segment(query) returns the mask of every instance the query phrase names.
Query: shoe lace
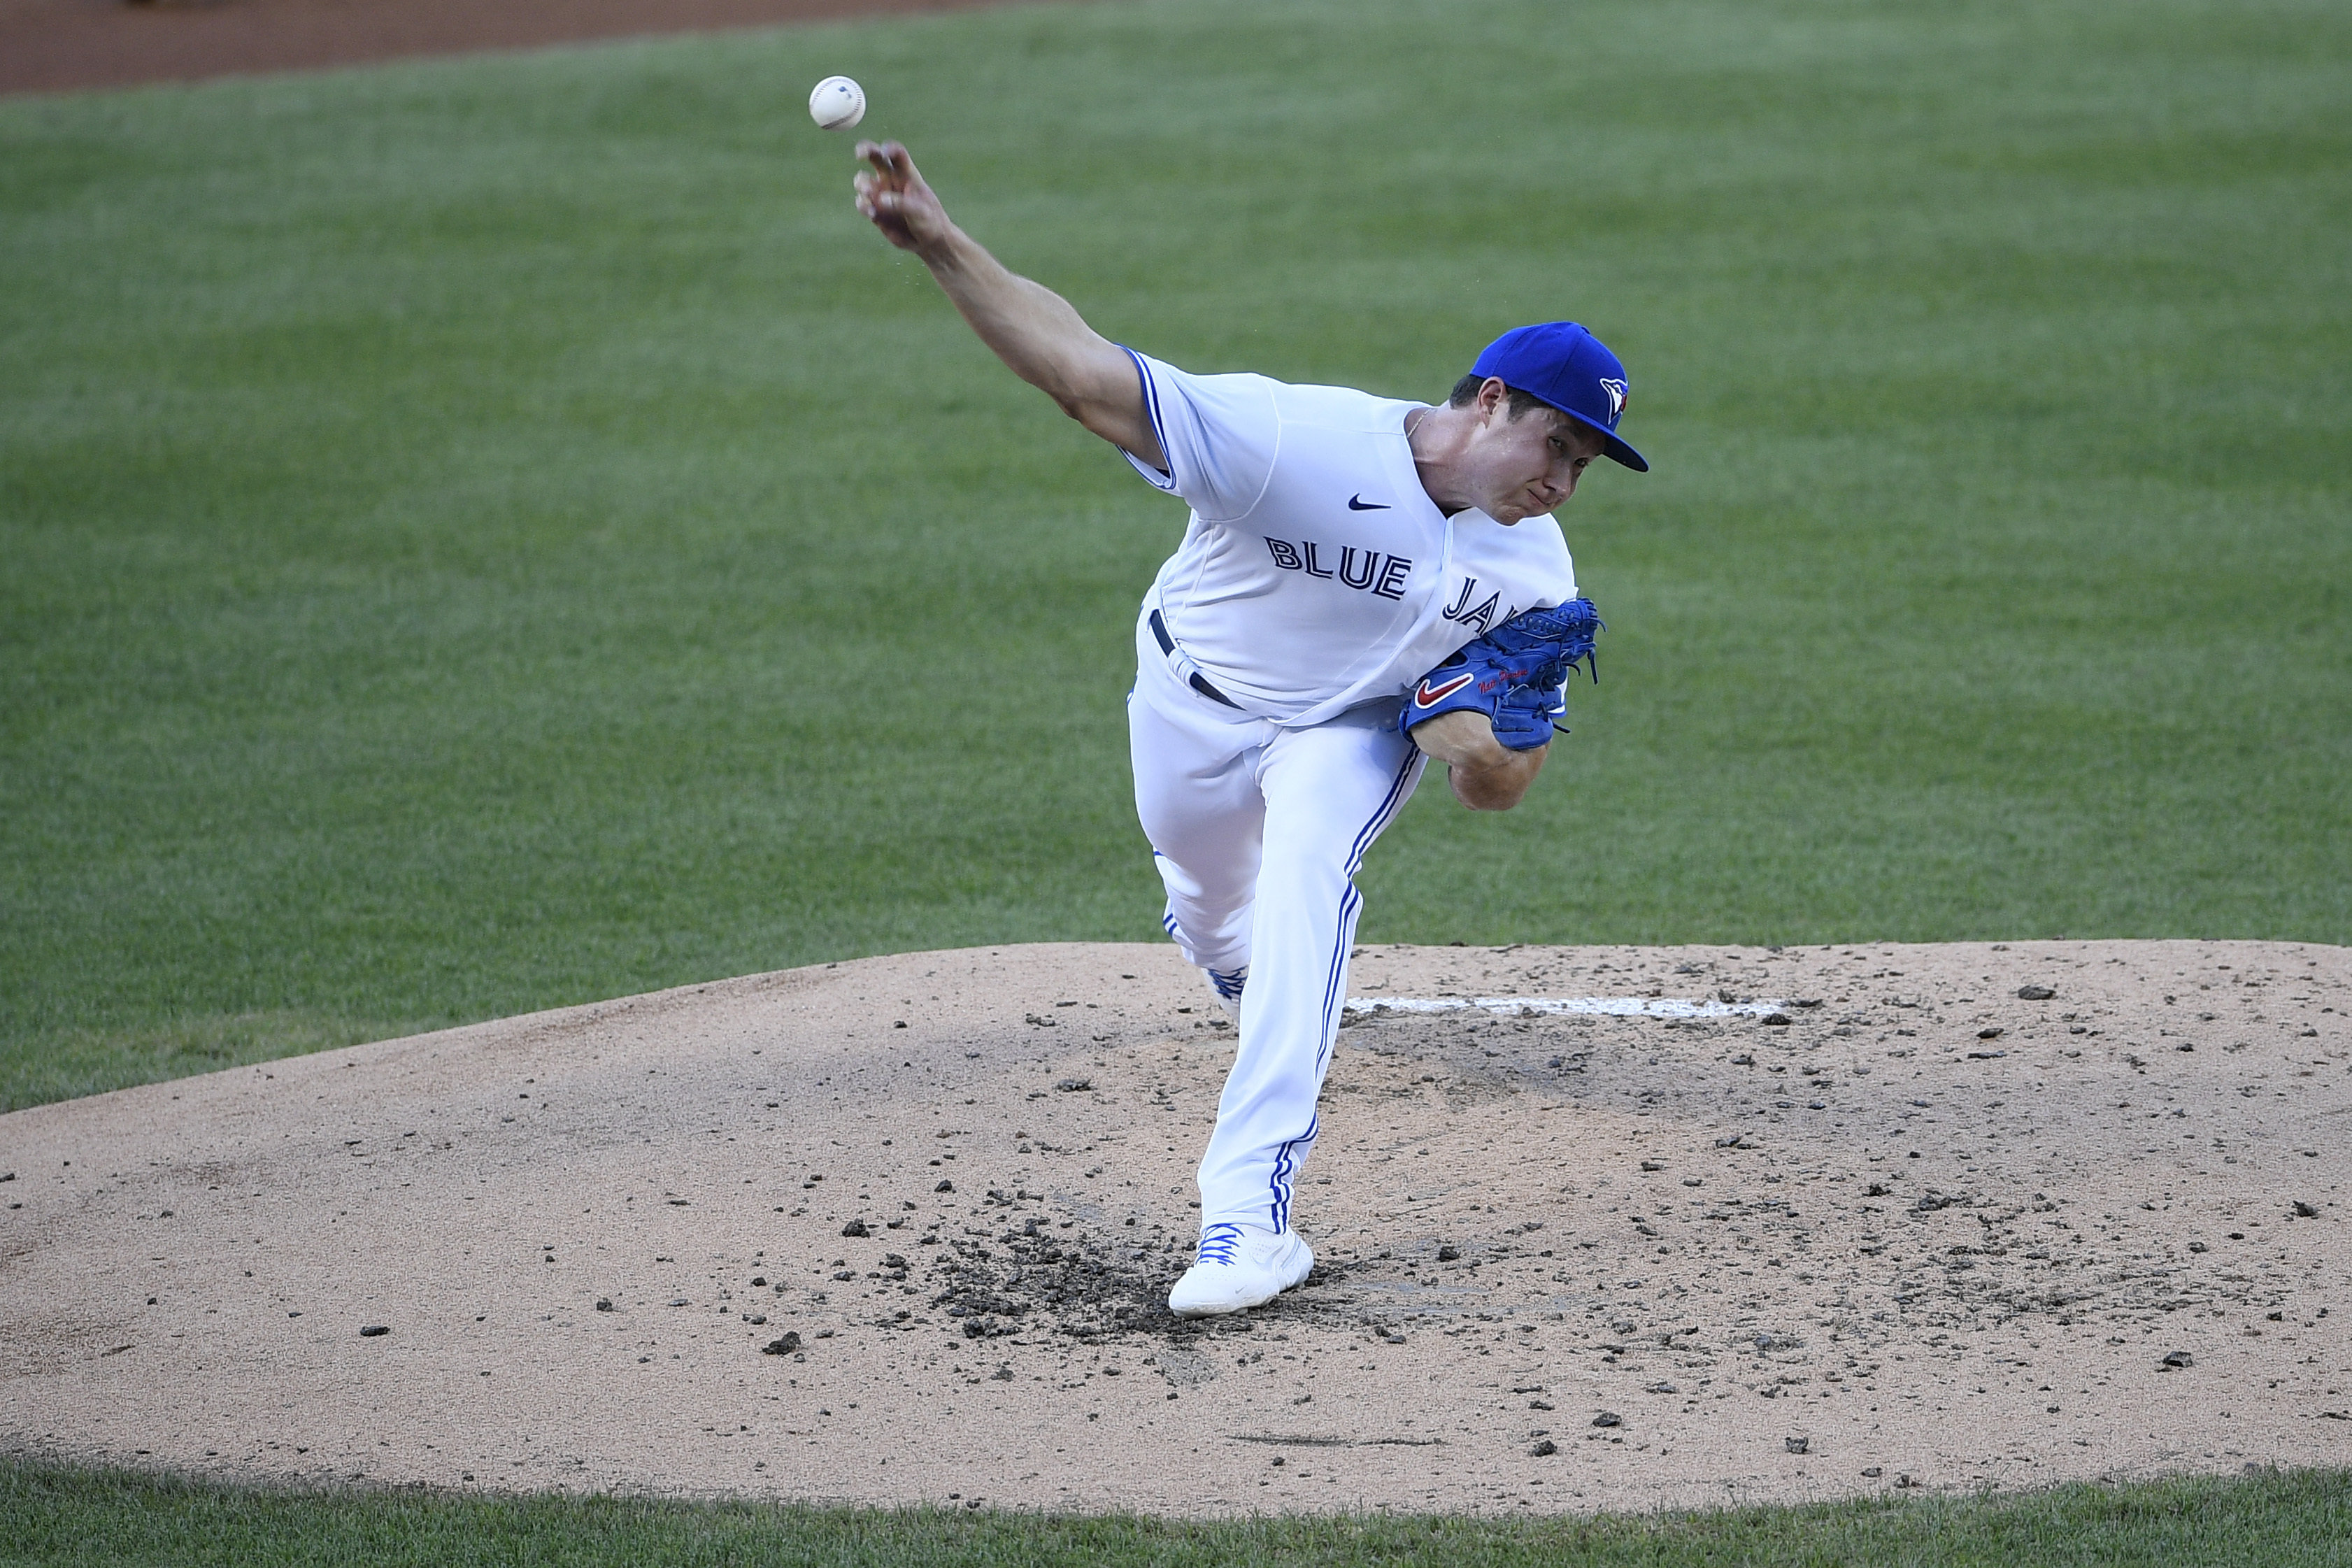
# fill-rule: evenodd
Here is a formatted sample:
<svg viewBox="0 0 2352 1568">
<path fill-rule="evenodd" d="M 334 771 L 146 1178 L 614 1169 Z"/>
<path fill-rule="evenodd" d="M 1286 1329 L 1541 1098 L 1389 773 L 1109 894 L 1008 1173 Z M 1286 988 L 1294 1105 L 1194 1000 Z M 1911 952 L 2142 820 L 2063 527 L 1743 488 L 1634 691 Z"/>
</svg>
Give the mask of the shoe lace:
<svg viewBox="0 0 2352 1568">
<path fill-rule="evenodd" d="M 1199 1244 L 1197 1260 L 1228 1266 L 1232 1264 L 1242 1239 L 1240 1226 L 1228 1223 L 1217 1223 L 1204 1227 Z"/>
<path fill-rule="evenodd" d="M 1247 966 L 1229 972 L 1221 972 L 1212 969 L 1205 970 L 1218 995 L 1229 1001 L 1240 1001 L 1248 975 Z"/>
</svg>

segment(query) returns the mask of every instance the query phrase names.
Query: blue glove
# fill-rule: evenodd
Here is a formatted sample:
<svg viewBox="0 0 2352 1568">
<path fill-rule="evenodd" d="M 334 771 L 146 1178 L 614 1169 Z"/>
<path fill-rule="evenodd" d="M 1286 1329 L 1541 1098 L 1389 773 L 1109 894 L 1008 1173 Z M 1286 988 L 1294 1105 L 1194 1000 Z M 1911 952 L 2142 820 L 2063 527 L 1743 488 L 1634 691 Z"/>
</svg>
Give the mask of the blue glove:
<svg viewBox="0 0 2352 1568">
<path fill-rule="evenodd" d="M 1405 701 L 1399 721 L 1400 732 L 1409 735 L 1414 726 L 1442 713 L 1470 708 L 1487 715 L 1499 744 L 1521 752 L 1548 744 L 1565 709 L 1564 688 L 1569 673 L 1582 665 L 1598 683 L 1595 634 L 1604 628 L 1589 599 L 1580 598 L 1563 605 L 1524 613 L 1474 641 L 1428 673 Z"/>
</svg>

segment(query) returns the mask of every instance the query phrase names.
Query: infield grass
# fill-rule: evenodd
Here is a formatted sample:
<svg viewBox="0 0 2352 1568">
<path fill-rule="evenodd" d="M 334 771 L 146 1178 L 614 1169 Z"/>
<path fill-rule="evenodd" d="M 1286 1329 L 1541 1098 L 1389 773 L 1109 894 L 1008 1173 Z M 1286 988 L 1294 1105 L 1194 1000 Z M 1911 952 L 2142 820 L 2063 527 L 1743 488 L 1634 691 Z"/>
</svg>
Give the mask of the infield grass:
<svg viewBox="0 0 2352 1568">
<path fill-rule="evenodd" d="M 2352 1479 L 2337 1473 L 2283 1473 L 2238 1480 L 2179 1479 L 2113 1488 L 2075 1486 L 2017 1497 L 1868 1500 L 1832 1505 L 1574 1519 L 1335 1516 L 1189 1523 L 1129 1516 L 1091 1518 L 929 1510 L 885 1511 L 542 1496 L 515 1499 L 380 1492 L 284 1493 L 172 1479 L 0 1465 L 0 1565 L 47 1568 L 104 1564 L 235 1564 L 241 1568 L 502 1564 L 845 1564 L 1116 1565 L 1557 1564 L 1568 1568 L 1815 1568 L 1831 1563 L 1894 1568 L 2197 1568 L 2223 1563 L 2305 1568 L 2352 1563 Z"/>
<path fill-rule="evenodd" d="M 1134 604 L 1183 516 L 986 355 L 923 276 L 851 214 L 848 148 L 802 116 L 807 81 L 854 73 L 972 232 L 1121 338 L 1176 362 L 1435 398 L 1500 327 L 1564 314 L 1592 323 L 1632 365 L 1631 434 L 1657 471 L 1596 473 L 1563 519 L 1611 632 L 1537 795 L 1507 817 L 1473 818 L 1429 787 L 1367 867 L 1366 940 L 1640 942 L 2185 935 L 2352 940 L 2352 11 L 2322 3 L 1667 3 L 1627 8 L 1502 0 L 1162 0 L 1009 10 L 0 103 L 0 1106 L 16 1106 L 283 1052 L 815 960 L 961 943 L 1152 936 L 1157 887 L 1129 809 L 1122 716 Z"/>
</svg>

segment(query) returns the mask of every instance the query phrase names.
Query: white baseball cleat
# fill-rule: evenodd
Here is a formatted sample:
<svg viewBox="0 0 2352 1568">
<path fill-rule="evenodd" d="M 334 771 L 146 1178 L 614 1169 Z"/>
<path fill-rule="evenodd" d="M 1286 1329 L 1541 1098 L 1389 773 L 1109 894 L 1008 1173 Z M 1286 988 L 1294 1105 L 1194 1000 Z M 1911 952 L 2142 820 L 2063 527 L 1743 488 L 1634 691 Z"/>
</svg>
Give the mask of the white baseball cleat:
<svg viewBox="0 0 2352 1568">
<path fill-rule="evenodd" d="M 1181 1317 L 1192 1318 L 1231 1313 L 1259 1306 L 1305 1280 L 1314 1266 L 1311 1249 L 1294 1231 L 1278 1233 L 1261 1226 L 1220 1222 L 1204 1226 L 1194 1265 L 1177 1281 L 1169 1297 L 1170 1310 Z"/>
<path fill-rule="evenodd" d="M 1248 965 L 1244 965 L 1228 973 L 1204 967 L 1202 972 L 1219 1005 L 1232 1021 L 1238 1026 L 1242 997 L 1248 975 Z"/>
</svg>

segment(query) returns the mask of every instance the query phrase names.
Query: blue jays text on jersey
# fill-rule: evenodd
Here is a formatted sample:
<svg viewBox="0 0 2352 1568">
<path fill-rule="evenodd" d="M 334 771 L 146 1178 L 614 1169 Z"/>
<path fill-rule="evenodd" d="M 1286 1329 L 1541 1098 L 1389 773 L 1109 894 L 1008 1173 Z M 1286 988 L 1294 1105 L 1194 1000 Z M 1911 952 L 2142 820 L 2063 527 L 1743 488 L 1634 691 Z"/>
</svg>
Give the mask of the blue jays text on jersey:
<svg viewBox="0 0 2352 1568">
<path fill-rule="evenodd" d="M 1411 559 L 1348 545 L 1339 546 L 1335 565 L 1324 566 L 1326 545 L 1310 539 L 1295 542 L 1268 536 L 1264 539 L 1277 568 L 1336 581 L 1347 587 L 1370 592 L 1387 599 L 1401 600 L 1413 564 Z"/>
<path fill-rule="evenodd" d="M 1483 636 L 1499 622 L 1508 621 L 1521 612 L 1516 604 L 1507 610 L 1499 610 L 1500 592 L 1491 593 L 1474 607 L 1469 602 L 1479 585 L 1478 578 L 1465 577 L 1454 604 L 1440 611 L 1442 619 L 1460 625 L 1474 636 Z"/>
</svg>

